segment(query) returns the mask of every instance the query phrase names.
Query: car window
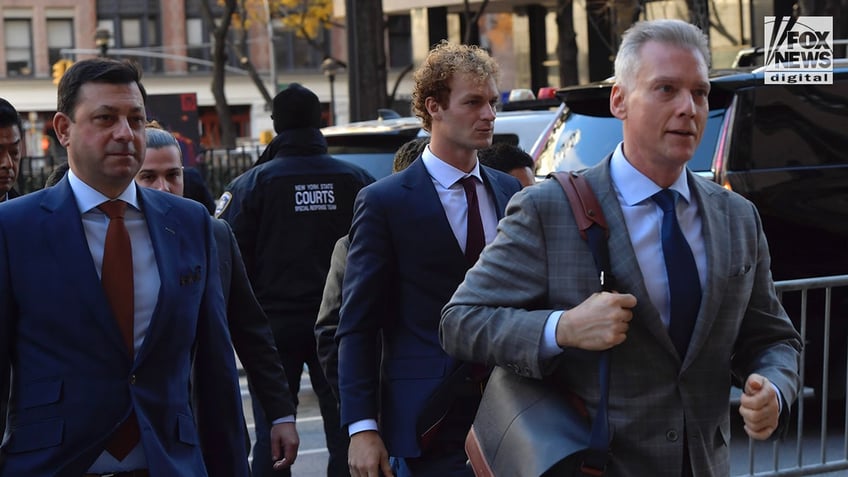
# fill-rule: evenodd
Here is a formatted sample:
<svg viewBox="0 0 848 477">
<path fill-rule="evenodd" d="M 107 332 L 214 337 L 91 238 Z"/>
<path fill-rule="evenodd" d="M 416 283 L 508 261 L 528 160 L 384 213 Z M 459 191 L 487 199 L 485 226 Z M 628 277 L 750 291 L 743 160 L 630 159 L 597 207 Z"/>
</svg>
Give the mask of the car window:
<svg viewBox="0 0 848 477">
<path fill-rule="evenodd" d="M 326 136 L 329 154 L 336 158 L 362 167 L 374 177 L 378 179 L 390 175 L 394 154 L 401 145 L 413 139 L 417 131 L 411 131 L 411 134 L 368 134 L 330 135 Z"/>
<path fill-rule="evenodd" d="M 593 166 L 611 154 L 622 138 L 621 122 L 617 118 L 606 116 L 593 116 L 575 113 L 571 110 L 565 109 L 552 131 L 537 160 L 537 175 L 546 175 L 553 171 L 561 171 L 578 170 Z M 697 172 L 710 171 L 725 109 L 710 110 L 702 141 L 688 165 L 691 170 Z"/>
<path fill-rule="evenodd" d="M 830 85 L 776 85 L 756 90 L 754 97 L 753 127 L 750 132 L 739 131 L 737 140 L 751 151 L 748 155 L 738 155 L 730 166 L 735 170 L 837 166 L 845 166 L 848 147 L 848 136 L 845 132 L 845 121 L 848 109 L 848 82 L 837 82 Z"/>
</svg>

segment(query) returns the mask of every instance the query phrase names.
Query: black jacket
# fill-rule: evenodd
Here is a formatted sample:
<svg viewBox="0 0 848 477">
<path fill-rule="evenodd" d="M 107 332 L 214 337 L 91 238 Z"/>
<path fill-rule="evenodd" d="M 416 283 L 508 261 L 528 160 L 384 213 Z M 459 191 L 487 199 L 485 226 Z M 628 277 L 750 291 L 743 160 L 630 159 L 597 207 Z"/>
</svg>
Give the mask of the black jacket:
<svg viewBox="0 0 848 477">
<path fill-rule="evenodd" d="M 360 189 L 374 181 L 373 177 L 360 167 L 333 158 L 326 153 L 326 141 L 318 128 L 284 130 L 274 141 L 277 151 L 273 160 L 253 167 L 233 181 L 222 196 L 215 214 L 229 222 L 238 241 L 247 271 L 257 297 L 267 315 L 275 333 L 286 324 L 297 324 L 312 327 L 316 319 L 335 241 L 348 232 L 352 218 L 354 200 Z"/>
</svg>

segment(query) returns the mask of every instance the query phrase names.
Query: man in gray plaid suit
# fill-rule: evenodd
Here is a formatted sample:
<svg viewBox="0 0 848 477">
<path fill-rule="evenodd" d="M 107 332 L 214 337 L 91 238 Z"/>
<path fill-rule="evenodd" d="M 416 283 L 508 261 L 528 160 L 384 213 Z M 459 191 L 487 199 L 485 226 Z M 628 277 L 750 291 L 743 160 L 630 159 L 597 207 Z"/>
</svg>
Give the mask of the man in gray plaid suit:
<svg viewBox="0 0 848 477">
<path fill-rule="evenodd" d="M 733 378 L 744 390 L 740 410 L 747 434 L 756 439 L 767 439 L 786 428 L 789 411 L 800 386 L 798 369 L 801 341 L 775 294 L 770 268 L 770 257 L 757 210 L 745 199 L 689 172 L 685 166 L 700 142 L 709 108 L 708 50 L 706 37 L 695 27 L 678 20 L 659 20 L 635 24 L 624 36 L 615 64 L 616 82 L 610 97 L 610 111 L 623 122 L 623 141 L 607 159 L 584 172 L 607 218 L 610 234 L 608 242 L 616 293 L 601 292 L 591 250 L 580 236 L 565 195 L 557 181 L 551 179 L 518 193 L 512 198 L 495 240 L 487 247 L 443 311 L 440 339 L 446 351 L 458 359 L 500 365 L 524 376 L 557 380 L 582 398 L 593 416 L 598 404 L 597 355 L 580 350 L 610 350 L 611 367 L 609 413 L 612 438 L 607 476 L 729 476 L 729 388 Z M 690 288 L 681 289 L 680 259 L 672 259 L 664 216 L 687 244 Z M 672 197 L 665 208 L 653 195 Z M 690 309 L 688 319 L 679 309 Z"/>
</svg>

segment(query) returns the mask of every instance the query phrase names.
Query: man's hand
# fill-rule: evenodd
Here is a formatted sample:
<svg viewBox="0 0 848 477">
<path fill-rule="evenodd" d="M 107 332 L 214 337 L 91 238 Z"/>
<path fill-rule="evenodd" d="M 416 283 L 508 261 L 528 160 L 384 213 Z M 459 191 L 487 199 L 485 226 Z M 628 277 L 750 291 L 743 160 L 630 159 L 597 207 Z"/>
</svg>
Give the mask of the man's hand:
<svg viewBox="0 0 848 477">
<path fill-rule="evenodd" d="M 633 315 L 631 310 L 636 304 L 636 299 L 634 295 L 605 292 L 600 292 L 592 295 L 576 307 L 566 311 L 560 317 L 556 330 L 556 342 L 561 347 L 570 347 L 588 350 L 605 350 L 622 343 L 626 338 L 626 334 L 629 329 L 629 323 Z"/>
<path fill-rule="evenodd" d="M 757 374 L 751 374 L 746 381 L 741 401 L 739 412 L 744 421 L 744 428 L 749 437 L 758 440 L 766 440 L 776 430 L 779 420 L 779 397 L 774 387 L 767 378 Z"/>
<path fill-rule="evenodd" d="M 284 422 L 272 426 L 270 432 L 271 452 L 274 470 L 281 470 L 290 467 L 296 459 L 299 446 L 299 436 L 294 422 Z"/>
<path fill-rule="evenodd" d="M 351 436 L 350 440 L 348 460 L 351 477 L 394 477 L 389 462 L 388 453 L 378 431 L 363 431 L 355 433 Z"/>
</svg>

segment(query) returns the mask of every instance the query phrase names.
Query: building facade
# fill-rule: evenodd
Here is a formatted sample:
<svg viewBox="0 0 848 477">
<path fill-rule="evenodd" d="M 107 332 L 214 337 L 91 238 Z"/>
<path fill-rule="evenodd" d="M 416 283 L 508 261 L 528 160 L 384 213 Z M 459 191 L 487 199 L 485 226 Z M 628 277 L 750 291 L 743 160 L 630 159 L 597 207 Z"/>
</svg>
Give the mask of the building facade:
<svg viewBox="0 0 848 477">
<path fill-rule="evenodd" d="M 10 100 L 22 114 L 26 124 L 29 155 L 62 155 L 52 138 L 52 118 L 56 102 L 56 88 L 52 76 L 54 63 L 63 58 L 75 60 L 100 54 L 136 59 L 143 69 L 145 86 L 150 94 L 196 94 L 201 146 L 213 147 L 219 144 L 217 121 L 211 89 L 211 33 L 203 17 L 200 0 L 2 0 L 0 12 L 0 95 Z M 555 53 L 557 41 L 556 0 L 491 0 L 477 23 L 479 44 L 489 50 L 502 66 L 501 89 L 559 86 Z M 311 45 L 291 31 L 268 27 L 268 22 L 254 22 L 247 37 L 247 54 L 271 95 L 283 85 L 298 81 L 316 92 L 323 102 L 332 106 L 340 124 L 348 121 L 347 74 L 343 69 L 325 77 L 320 66 L 327 56 L 347 62 L 346 34 L 340 27 L 327 30 Z M 468 26 L 464 3 L 458 0 L 382 0 L 386 17 L 385 42 L 389 69 L 387 91 L 396 91 L 396 99 L 409 99 L 412 84 L 409 68 L 422 60 L 431 46 L 442 38 L 462 42 Z M 231 47 L 228 52 L 228 69 L 225 91 L 240 137 L 255 138 L 271 128 L 270 114 L 256 84 L 246 75 L 240 64 L 241 50 Z M 762 18 L 750 18 L 754 0 L 716 0 L 714 14 L 724 33 L 712 35 L 715 52 L 724 49 L 730 52 L 752 43 L 751 32 Z M 590 20 L 585 13 L 590 7 L 587 0 L 573 0 L 574 28 L 577 35 L 579 82 L 587 83 Z M 679 16 L 685 11 L 685 0 L 666 0 L 648 2 L 643 16 L 649 18 Z M 346 0 L 333 0 L 338 23 L 343 24 Z M 214 10 L 212 16 L 221 16 L 216 0 L 207 0 Z M 231 31 L 231 43 L 238 44 L 236 32 Z M 480 2 L 471 2 L 470 9 L 480 8 Z M 400 106 L 400 114 L 410 114 Z"/>
</svg>

